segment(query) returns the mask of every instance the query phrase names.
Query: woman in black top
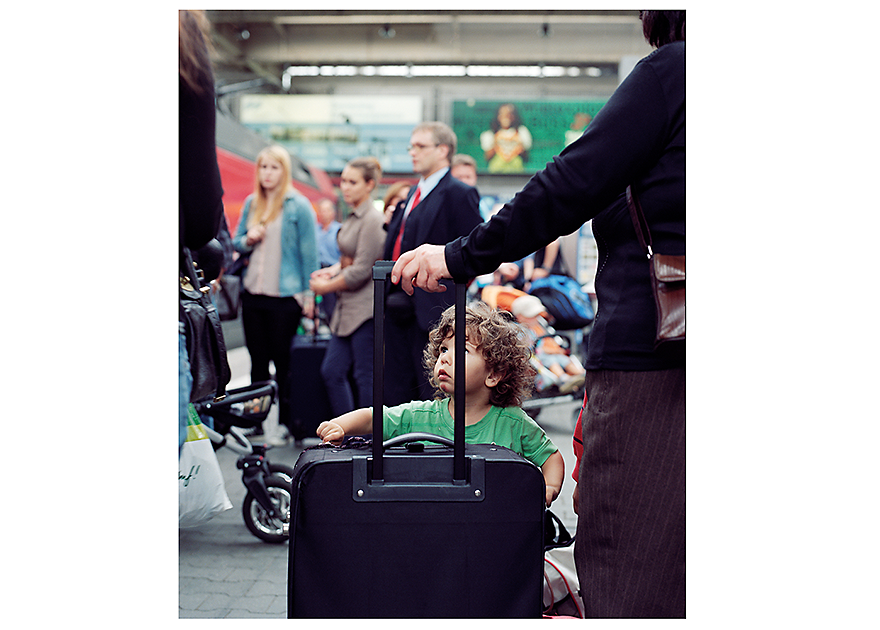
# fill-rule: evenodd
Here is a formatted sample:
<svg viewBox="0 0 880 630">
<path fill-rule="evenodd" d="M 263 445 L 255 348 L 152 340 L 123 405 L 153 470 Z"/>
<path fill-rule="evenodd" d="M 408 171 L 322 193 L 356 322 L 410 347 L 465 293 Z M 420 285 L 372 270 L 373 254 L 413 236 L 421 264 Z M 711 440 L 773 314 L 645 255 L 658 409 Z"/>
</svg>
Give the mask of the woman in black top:
<svg viewBox="0 0 880 630">
<path fill-rule="evenodd" d="M 203 11 L 179 11 L 179 267 L 183 268 L 183 246 L 194 252 L 217 236 L 223 211 L 221 178 L 216 156 L 215 135 L 216 116 L 213 74 L 209 59 L 208 41 L 209 25 Z M 179 452 L 186 438 L 188 405 L 192 388 L 192 379 L 183 323 L 181 319 L 179 337 Z"/>
<path fill-rule="evenodd" d="M 391 276 L 409 292 L 413 286 L 436 291 L 438 278 L 451 277 L 459 281 L 494 270 L 500 263 L 521 258 L 592 219 L 600 257 L 595 283 L 598 307 L 588 343 L 586 395 L 589 402 L 583 412 L 583 452 L 575 497 L 579 517 L 575 555 L 586 614 L 592 617 L 681 617 L 685 616 L 685 342 L 673 342 L 654 347 L 656 320 L 647 260 L 637 240 L 624 195 L 629 184 L 638 194 L 653 237 L 654 252 L 677 255 L 685 254 L 685 11 L 642 11 L 641 16 L 646 40 L 658 49 L 640 61 L 579 138 L 529 181 L 523 190 L 492 219 L 444 247 L 424 246 L 400 257 Z"/>
</svg>

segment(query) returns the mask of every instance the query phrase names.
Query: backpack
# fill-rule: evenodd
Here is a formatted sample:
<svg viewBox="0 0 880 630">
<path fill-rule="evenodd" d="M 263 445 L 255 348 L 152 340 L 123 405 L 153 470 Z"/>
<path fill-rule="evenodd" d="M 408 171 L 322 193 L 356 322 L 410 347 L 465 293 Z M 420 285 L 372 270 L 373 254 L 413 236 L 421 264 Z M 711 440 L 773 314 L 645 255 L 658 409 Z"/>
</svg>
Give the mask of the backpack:
<svg viewBox="0 0 880 630">
<path fill-rule="evenodd" d="M 554 328 L 561 330 L 568 330 L 579 329 L 591 324 L 594 318 L 594 313 L 590 297 L 574 279 L 568 276 L 556 275 L 552 275 L 532 281 L 529 293 L 539 298 L 547 310 L 554 319 Z"/>
</svg>

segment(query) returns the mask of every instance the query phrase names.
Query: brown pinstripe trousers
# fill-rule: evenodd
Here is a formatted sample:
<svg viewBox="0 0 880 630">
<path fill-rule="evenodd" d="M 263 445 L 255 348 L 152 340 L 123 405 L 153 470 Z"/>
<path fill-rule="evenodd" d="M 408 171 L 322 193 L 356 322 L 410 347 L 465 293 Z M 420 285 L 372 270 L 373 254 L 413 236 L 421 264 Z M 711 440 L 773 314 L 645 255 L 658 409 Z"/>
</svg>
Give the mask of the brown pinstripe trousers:
<svg viewBox="0 0 880 630">
<path fill-rule="evenodd" d="M 579 514 L 576 539 L 575 556 L 580 586 L 587 617 L 685 617 L 685 368 L 671 370 L 638 372 L 602 370 L 588 372 L 586 386 L 587 407 L 582 422 L 584 451 L 579 472 Z"/>
</svg>

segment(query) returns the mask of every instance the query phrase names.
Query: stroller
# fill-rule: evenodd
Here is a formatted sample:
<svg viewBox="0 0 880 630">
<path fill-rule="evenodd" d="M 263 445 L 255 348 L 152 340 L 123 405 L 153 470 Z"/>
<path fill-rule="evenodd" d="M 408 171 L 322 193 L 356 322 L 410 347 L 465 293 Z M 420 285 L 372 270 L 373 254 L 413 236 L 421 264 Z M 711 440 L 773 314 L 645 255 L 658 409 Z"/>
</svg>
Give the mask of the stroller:
<svg viewBox="0 0 880 630">
<path fill-rule="evenodd" d="M 225 446 L 240 455 L 236 465 L 242 472 L 242 481 L 248 491 L 242 505 L 242 514 L 246 526 L 251 533 L 264 542 L 279 543 L 288 540 L 284 528 L 290 504 L 290 482 L 293 476 L 293 467 L 283 464 L 270 462 L 266 453 L 272 447 L 265 444 L 252 444 L 240 429 L 255 427 L 267 417 L 278 392 L 276 382 L 266 381 L 227 391 L 227 397 L 216 403 L 211 397 L 193 404 L 201 418 L 210 417 L 213 421 L 213 430 L 205 422 L 205 430 L 211 440 L 215 451 Z"/>
<path fill-rule="evenodd" d="M 535 348 L 542 344 L 555 346 L 554 351 L 562 353 L 567 359 L 559 359 L 560 363 L 570 362 L 580 367 L 571 371 L 584 372 L 580 358 L 584 353 L 584 332 L 589 329 L 589 325 L 560 332 L 547 320 L 554 319 L 553 315 L 538 297 L 514 288 L 496 285 L 490 285 L 482 288 L 480 299 L 492 307 L 508 311 L 517 316 L 523 305 L 522 315 L 528 315 L 532 325 L 523 323 L 532 331 Z M 559 380 L 558 375 L 554 384 L 554 374 L 548 374 L 551 368 L 540 361 L 537 354 L 533 354 L 532 365 L 537 372 L 535 394 L 523 403 L 522 408 L 535 420 L 544 407 L 565 402 L 580 401 L 584 394 L 583 379 Z M 521 298 L 527 298 L 517 303 L 517 310 L 514 309 L 514 303 Z M 535 303 L 542 305 L 535 310 Z"/>
</svg>

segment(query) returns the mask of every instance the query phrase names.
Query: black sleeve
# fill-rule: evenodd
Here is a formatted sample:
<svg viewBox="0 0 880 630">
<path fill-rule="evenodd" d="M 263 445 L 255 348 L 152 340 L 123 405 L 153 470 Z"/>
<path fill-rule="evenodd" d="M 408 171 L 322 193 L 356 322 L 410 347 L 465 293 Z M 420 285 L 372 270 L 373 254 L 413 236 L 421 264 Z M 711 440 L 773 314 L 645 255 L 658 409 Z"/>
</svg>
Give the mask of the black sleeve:
<svg viewBox="0 0 880 630">
<path fill-rule="evenodd" d="M 558 237 L 573 232 L 604 209 L 621 194 L 629 183 L 655 161 L 667 135 L 669 120 L 664 89 L 650 65 L 641 62 L 619 87 L 579 139 L 564 150 L 530 180 L 524 188 L 489 221 L 478 226 L 468 235 L 447 244 L 445 251 L 447 266 L 454 279 L 459 280 L 490 272 L 503 262 L 515 261 L 545 246 Z"/>
</svg>

